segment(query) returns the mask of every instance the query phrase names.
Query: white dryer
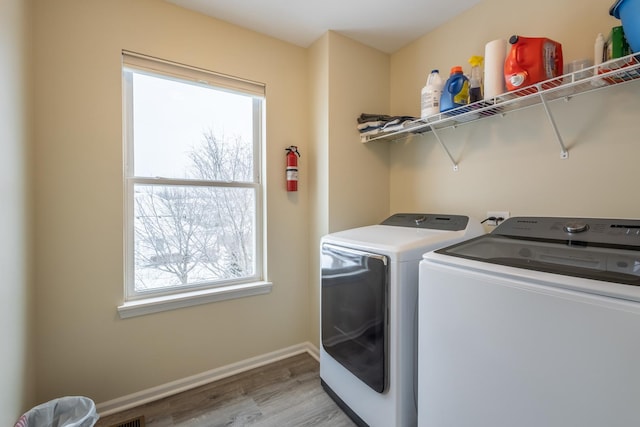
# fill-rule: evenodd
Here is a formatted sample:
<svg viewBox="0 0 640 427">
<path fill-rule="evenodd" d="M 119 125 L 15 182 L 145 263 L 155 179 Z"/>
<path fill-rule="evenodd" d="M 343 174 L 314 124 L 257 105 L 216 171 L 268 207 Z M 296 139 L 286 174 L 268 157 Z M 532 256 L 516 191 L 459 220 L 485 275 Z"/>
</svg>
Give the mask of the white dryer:
<svg viewBox="0 0 640 427">
<path fill-rule="evenodd" d="M 425 427 L 569 427 L 624 427 L 640 425 L 640 220 L 515 217 L 505 221 L 491 233 L 466 242 L 426 254 L 420 266 L 419 305 L 419 406 L 418 425 Z"/>
<path fill-rule="evenodd" d="M 484 230 L 478 221 L 465 216 L 426 214 L 395 214 L 380 224 L 328 234 L 321 239 L 321 327 L 320 374 L 322 385 L 327 392 L 357 424 L 363 426 L 396 427 L 415 426 L 417 417 L 416 379 L 418 266 L 424 252 L 480 235 Z"/>
</svg>

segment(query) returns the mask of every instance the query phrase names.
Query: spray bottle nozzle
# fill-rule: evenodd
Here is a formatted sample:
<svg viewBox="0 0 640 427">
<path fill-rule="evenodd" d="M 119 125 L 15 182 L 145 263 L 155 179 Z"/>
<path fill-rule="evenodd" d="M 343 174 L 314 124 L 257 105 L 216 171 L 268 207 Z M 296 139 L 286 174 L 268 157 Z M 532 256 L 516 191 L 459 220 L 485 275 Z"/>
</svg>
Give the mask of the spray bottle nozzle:
<svg viewBox="0 0 640 427">
<path fill-rule="evenodd" d="M 472 67 L 478 67 L 483 64 L 482 63 L 484 59 L 484 57 L 482 56 L 472 56 L 468 61 Z"/>
</svg>

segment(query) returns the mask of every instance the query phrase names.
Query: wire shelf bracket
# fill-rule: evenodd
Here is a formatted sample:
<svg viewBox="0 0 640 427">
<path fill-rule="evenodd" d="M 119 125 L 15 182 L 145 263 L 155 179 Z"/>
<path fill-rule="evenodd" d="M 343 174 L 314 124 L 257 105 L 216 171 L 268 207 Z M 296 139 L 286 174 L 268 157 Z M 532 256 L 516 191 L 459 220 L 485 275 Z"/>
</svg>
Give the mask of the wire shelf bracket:
<svg viewBox="0 0 640 427">
<path fill-rule="evenodd" d="M 557 141 L 561 149 L 560 158 L 563 159 L 568 159 L 569 155 L 568 151 L 564 143 L 556 122 L 552 114 L 547 101 L 545 98 L 544 93 L 541 86 L 539 87 L 540 93 L 539 91 L 541 103 L 543 107 L 547 117 L 552 127 Z"/>
<path fill-rule="evenodd" d="M 436 129 L 433 125 L 429 126 L 432 132 L 436 139 L 444 150 L 453 165 L 453 170 L 457 172 L 459 169 L 459 167 L 457 163 L 449 150 L 441 139 Z"/>
</svg>

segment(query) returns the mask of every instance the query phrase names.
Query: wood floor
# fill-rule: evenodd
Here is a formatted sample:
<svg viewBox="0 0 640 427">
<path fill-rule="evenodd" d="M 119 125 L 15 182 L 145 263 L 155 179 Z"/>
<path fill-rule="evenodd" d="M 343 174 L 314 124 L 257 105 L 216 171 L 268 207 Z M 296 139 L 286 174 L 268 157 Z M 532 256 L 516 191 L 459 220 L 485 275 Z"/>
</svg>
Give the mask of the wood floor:
<svg viewBox="0 0 640 427">
<path fill-rule="evenodd" d="M 103 417 L 97 421 L 96 427 L 110 427 L 144 414 L 146 426 L 151 427 L 178 426 L 182 427 L 247 426 L 310 426 L 351 427 L 355 425 L 340 409 L 323 390 L 320 384 L 318 362 L 309 355 L 305 353 L 259 368 L 252 370 L 151 403 L 119 413 Z"/>
</svg>

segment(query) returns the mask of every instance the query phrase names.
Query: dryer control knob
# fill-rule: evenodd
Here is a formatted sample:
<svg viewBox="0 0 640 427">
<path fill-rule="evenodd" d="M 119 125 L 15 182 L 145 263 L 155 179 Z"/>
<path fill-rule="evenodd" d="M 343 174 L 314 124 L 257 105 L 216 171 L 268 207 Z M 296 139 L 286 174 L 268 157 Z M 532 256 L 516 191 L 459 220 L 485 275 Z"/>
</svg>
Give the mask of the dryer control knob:
<svg viewBox="0 0 640 427">
<path fill-rule="evenodd" d="M 565 232 L 572 234 L 576 233 L 580 233 L 585 231 L 589 228 L 588 224 L 579 222 L 570 222 L 565 224 L 563 228 Z"/>
</svg>

